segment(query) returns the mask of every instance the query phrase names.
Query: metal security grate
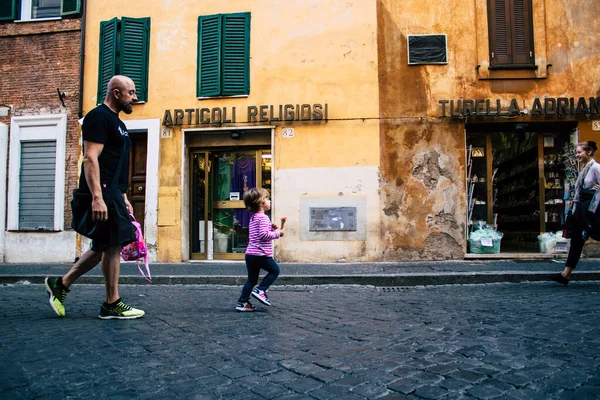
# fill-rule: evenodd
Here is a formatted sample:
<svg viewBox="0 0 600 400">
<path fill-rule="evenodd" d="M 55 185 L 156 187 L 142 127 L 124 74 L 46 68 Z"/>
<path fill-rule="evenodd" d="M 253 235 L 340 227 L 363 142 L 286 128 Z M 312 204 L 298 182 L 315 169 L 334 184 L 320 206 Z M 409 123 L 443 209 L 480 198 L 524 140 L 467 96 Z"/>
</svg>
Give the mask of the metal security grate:
<svg viewBox="0 0 600 400">
<path fill-rule="evenodd" d="M 55 190 L 56 141 L 38 141 L 34 142 L 21 142 L 20 188 L 19 195 L 19 230 L 54 230 L 54 222 Z"/>
</svg>

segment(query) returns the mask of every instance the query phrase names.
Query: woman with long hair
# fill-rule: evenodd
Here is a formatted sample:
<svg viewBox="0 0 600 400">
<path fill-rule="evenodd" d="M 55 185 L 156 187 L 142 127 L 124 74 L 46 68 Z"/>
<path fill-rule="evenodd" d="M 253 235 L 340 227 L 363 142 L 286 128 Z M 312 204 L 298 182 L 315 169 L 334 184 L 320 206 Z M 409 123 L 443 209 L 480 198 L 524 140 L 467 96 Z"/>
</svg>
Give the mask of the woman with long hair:
<svg viewBox="0 0 600 400">
<path fill-rule="evenodd" d="M 589 237 L 588 227 L 589 223 L 588 219 L 586 215 L 590 202 L 593 197 L 595 191 L 600 190 L 600 164 L 595 161 L 593 157 L 597 147 L 596 141 L 588 141 L 578 144 L 576 151 L 576 157 L 583 166 L 580 172 L 575 185 L 575 195 L 572 205 L 572 224 L 571 243 L 565 267 L 562 273 L 551 275 L 550 279 L 560 284 L 567 285 L 571 278 L 571 273 L 576 267 L 579 260 L 585 243 Z"/>
</svg>

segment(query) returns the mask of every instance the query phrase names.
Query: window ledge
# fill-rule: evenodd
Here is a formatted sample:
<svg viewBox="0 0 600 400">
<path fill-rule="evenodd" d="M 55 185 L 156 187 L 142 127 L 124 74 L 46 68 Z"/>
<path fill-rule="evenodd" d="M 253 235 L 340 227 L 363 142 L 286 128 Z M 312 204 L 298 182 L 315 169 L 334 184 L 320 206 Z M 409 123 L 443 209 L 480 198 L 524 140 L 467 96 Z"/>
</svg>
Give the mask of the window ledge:
<svg viewBox="0 0 600 400">
<path fill-rule="evenodd" d="M 220 99 L 235 98 L 247 98 L 250 96 L 247 94 L 243 94 L 245 95 L 238 95 L 218 96 L 211 96 L 201 97 L 197 97 L 198 100 Z"/>
<path fill-rule="evenodd" d="M 511 66 L 510 68 L 506 68 L 497 66 L 491 67 L 491 66 L 486 69 L 479 71 L 479 80 L 522 80 L 543 79 L 547 79 L 547 72 L 542 68 L 538 68 L 538 66 L 522 66 Z"/>
<path fill-rule="evenodd" d="M 513 64 L 509 64 L 511 65 L 491 65 L 487 68 L 490 70 L 537 70 L 539 66 L 535 65 Z"/>
<path fill-rule="evenodd" d="M 40 229 L 7 229 L 7 232 L 16 233 L 58 233 L 63 231 L 59 229 L 47 228 L 42 228 Z"/>
<path fill-rule="evenodd" d="M 20 23 L 20 24 L 24 23 L 39 22 L 53 21 L 57 21 L 63 19 L 60 17 L 53 17 L 49 18 L 44 18 L 34 19 L 18 20 L 14 20 L 15 23 Z"/>
</svg>

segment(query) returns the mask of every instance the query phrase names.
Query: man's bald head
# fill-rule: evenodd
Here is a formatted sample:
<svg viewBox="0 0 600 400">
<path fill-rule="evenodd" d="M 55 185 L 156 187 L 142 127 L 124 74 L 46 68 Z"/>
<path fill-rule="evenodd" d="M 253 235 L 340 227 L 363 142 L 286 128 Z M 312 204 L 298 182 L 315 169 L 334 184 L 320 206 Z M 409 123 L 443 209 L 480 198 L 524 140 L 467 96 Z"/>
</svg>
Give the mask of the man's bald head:
<svg viewBox="0 0 600 400">
<path fill-rule="evenodd" d="M 113 89 L 118 89 L 122 91 L 127 89 L 130 86 L 135 84 L 129 77 L 122 75 L 114 75 L 109 81 L 107 87 L 107 97 L 112 95 Z"/>
<path fill-rule="evenodd" d="M 135 88 L 135 83 L 129 77 L 121 75 L 114 75 L 109 81 L 107 87 L 107 92 L 105 102 L 112 110 L 118 113 L 123 110 L 127 114 L 132 113 L 132 106 L 137 100 Z"/>
</svg>

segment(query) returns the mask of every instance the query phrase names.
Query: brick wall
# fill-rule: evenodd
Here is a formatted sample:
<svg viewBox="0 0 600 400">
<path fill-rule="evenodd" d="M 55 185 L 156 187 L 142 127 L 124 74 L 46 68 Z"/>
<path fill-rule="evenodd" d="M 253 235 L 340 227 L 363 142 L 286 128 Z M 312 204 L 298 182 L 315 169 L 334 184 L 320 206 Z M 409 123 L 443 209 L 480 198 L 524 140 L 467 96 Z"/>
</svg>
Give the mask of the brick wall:
<svg viewBox="0 0 600 400">
<path fill-rule="evenodd" d="M 10 126 L 10 118 L 16 116 L 63 113 L 67 115 L 65 181 L 65 229 L 70 229 L 71 218 L 70 207 L 71 193 L 77 184 L 78 171 L 77 164 L 81 150 L 79 144 L 80 130 L 78 122 L 81 30 L 80 18 L 54 21 L 18 23 L 9 22 L 0 24 L 0 105 L 12 105 L 13 109 L 7 117 L 0 117 L 0 122 Z M 57 92 L 57 88 L 66 93 L 65 108 L 61 103 Z"/>
</svg>

